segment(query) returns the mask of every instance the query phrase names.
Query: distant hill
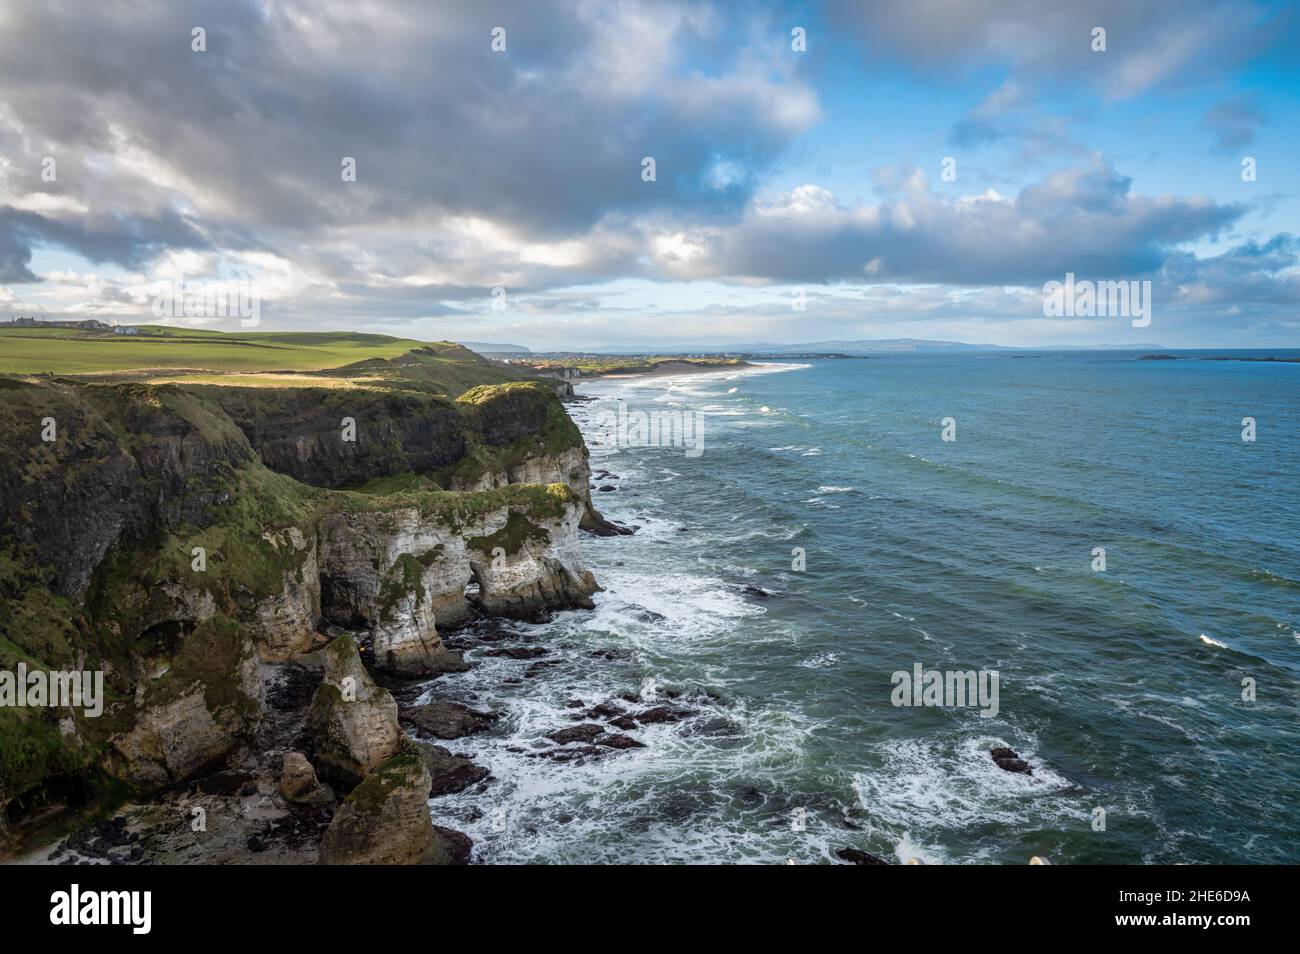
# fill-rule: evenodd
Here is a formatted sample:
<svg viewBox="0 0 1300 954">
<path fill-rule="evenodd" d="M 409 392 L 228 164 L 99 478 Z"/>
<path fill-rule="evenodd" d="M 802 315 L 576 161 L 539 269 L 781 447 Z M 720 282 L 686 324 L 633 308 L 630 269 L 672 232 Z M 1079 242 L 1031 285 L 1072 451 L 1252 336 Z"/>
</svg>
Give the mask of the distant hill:
<svg viewBox="0 0 1300 954">
<path fill-rule="evenodd" d="M 1002 346 L 991 344 L 974 344 L 952 341 L 904 338 L 891 339 L 845 340 L 829 340 L 800 344 L 775 346 L 772 351 L 827 352 L 859 353 L 868 352 L 923 352 L 1011 350 Z"/>
<path fill-rule="evenodd" d="M 507 343 L 492 343 L 461 341 L 457 344 L 479 353 L 532 353 L 528 347 Z"/>
<path fill-rule="evenodd" d="M 1074 345 L 1019 347 L 928 339 L 897 338 L 893 339 L 840 339 L 788 344 L 752 343 L 709 345 L 694 345 L 683 348 L 661 349 L 625 346 L 593 349 L 596 353 L 619 354 L 798 354 L 821 353 L 857 354 L 886 353 L 935 353 L 1009 351 L 1116 350 L 1131 350 L 1154 351 L 1166 350 L 1162 345 L 1145 342 L 1125 344 Z"/>
</svg>

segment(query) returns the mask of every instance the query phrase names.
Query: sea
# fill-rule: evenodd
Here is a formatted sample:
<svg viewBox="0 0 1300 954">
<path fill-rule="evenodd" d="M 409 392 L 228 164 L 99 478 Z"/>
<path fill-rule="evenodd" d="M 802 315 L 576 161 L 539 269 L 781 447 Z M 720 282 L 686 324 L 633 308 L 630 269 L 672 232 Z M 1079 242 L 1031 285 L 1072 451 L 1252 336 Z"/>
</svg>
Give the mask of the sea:
<svg viewBox="0 0 1300 954">
<path fill-rule="evenodd" d="M 594 502 L 607 517 L 638 528 L 634 536 L 583 537 L 583 558 L 602 586 L 594 611 L 565 611 L 544 623 L 486 623 L 492 642 L 471 643 L 472 672 L 431 681 L 426 694 L 502 713 L 493 731 L 446 744 L 491 769 L 491 781 L 430 802 L 435 821 L 469 833 L 476 863 L 833 863 L 849 847 L 898 863 L 1280 863 L 1300 863 L 1300 364 L 1207 358 L 1300 357 L 1300 352 L 1169 352 L 1176 360 L 1146 360 L 1137 352 L 932 353 L 779 361 L 719 372 L 584 381 L 570 410 L 591 447 Z M 547 734 L 582 720 L 580 707 L 609 701 L 633 711 L 667 703 L 690 717 L 629 732 L 645 746 L 569 763 L 548 757 Z M 997 674 L 997 704 L 899 704 L 899 685 L 917 671 Z M 544 662 L 484 656 L 484 646 L 544 646 Z M 693 439 L 610 426 L 639 412 Z M 989 751 L 1010 746 L 1033 773 L 1004 771 Z"/>
</svg>

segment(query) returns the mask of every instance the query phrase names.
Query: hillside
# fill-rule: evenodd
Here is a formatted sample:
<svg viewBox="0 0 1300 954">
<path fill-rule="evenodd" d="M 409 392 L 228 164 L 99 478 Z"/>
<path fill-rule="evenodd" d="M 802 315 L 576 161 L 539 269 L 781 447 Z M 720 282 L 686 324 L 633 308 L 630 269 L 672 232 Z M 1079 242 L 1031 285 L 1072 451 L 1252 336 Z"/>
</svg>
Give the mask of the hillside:
<svg viewBox="0 0 1300 954">
<path fill-rule="evenodd" d="M 140 325 L 139 333 L 131 336 L 63 328 L 0 328 L 0 374 L 19 376 L 42 375 L 72 376 L 102 382 L 225 384 L 247 387 L 397 387 L 454 397 L 475 386 L 533 378 L 527 369 L 509 369 L 483 358 L 462 346 L 447 342 L 428 343 L 383 335 L 346 332 L 287 333 L 283 332 L 225 332 Z"/>
</svg>

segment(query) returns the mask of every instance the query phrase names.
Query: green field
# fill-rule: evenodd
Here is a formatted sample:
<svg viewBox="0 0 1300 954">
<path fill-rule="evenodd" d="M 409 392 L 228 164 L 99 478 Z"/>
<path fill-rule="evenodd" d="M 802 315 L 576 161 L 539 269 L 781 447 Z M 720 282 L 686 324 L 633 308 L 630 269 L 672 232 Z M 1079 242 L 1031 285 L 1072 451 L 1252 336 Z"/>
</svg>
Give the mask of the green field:
<svg viewBox="0 0 1300 954">
<path fill-rule="evenodd" d="M 151 372 L 179 369 L 224 372 L 314 371 L 336 368 L 371 358 L 393 359 L 425 344 L 414 340 L 359 333 L 302 333 L 251 332 L 229 333 L 144 326 L 140 335 L 130 336 L 66 329 L 28 328 L 0 328 L 0 373 L 77 375 L 134 373 L 144 375 Z"/>
<path fill-rule="evenodd" d="M 0 328 L 0 375 L 19 376 L 52 375 L 98 381 L 126 381 L 271 388 L 302 387 L 332 388 L 351 387 L 411 389 L 454 397 L 475 386 L 531 379 L 536 376 L 527 368 L 501 365 L 450 342 L 431 342 L 354 332 L 251 332 L 229 333 L 142 325 L 139 335 L 125 336 L 110 332 L 57 328 Z"/>
</svg>

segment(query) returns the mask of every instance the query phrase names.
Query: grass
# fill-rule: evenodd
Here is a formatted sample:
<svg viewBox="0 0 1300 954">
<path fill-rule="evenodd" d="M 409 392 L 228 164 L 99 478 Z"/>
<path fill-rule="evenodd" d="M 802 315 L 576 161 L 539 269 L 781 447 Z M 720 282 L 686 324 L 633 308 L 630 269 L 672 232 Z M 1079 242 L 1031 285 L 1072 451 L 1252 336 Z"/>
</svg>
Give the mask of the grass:
<svg viewBox="0 0 1300 954">
<path fill-rule="evenodd" d="M 20 375 L 41 374 L 86 375 L 134 373 L 149 376 L 159 371 L 181 369 L 197 372 L 312 372 L 338 368 L 369 359 L 392 360 L 427 344 L 416 340 L 349 332 L 293 333 L 261 332 L 228 333 L 143 325 L 141 334 L 131 336 L 71 329 L 0 328 L 0 373 Z"/>
<path fill-rule="evenodd" d="M 453 398 L 478 385 L 535 379 L 532 370 L 493 363 L 459 345 L 353 332 L 225 332 L 140 325 L 138 335 L 124 336 L 110 332 L 60 328 L 0 328 L 0 376 L 54 376 L 79 378 L 88 382 L 235 386 L 260 389 L 321 388 L 334 390 L 387 389 L 423 392 Z"/>
</svg>

